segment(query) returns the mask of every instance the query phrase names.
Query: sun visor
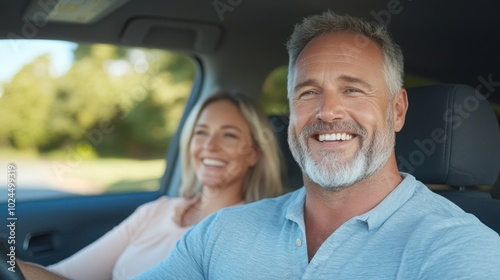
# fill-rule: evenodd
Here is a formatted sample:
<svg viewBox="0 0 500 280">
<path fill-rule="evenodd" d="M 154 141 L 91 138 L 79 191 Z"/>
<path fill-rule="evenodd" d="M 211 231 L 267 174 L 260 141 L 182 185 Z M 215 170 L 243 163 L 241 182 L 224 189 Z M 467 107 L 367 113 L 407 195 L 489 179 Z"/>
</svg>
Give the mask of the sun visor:
<svg viewBox="0 0 500 280">
<path fill-rule="evenodd" d="M 167 19 L 147 18 L 137 18 L 130 21 L 125 28 L 121 38 L 121 42 L 127 45 L 137 45 L 150 47 L 207 53 L 214 52 L 217 48 L 221 37 L 222 31 L 220 27 L 216 25 L 194 22 Z"/>
</svg>

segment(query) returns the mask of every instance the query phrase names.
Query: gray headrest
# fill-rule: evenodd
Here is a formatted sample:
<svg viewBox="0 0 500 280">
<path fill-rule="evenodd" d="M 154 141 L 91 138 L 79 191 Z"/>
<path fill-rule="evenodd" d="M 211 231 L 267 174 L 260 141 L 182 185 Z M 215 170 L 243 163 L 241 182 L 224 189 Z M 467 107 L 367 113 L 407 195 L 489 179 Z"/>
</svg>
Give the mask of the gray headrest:
<svg viewBox="0 0 500 280">
<path fill-rule="evenodd" d="M 396 136 L 396 152 L 398 165 L 401 171 L 408 172 L 424 183 L 435 184 L 443 184 L 455 186 L 493 185 L 497 178 L 500 167 L 500 136 L 498 120 L 488 101 L 477 91 L 473 88 L 465 85 L 442 84 L 408 89 L 409 106 L 404 127 Z"/>
</svg>

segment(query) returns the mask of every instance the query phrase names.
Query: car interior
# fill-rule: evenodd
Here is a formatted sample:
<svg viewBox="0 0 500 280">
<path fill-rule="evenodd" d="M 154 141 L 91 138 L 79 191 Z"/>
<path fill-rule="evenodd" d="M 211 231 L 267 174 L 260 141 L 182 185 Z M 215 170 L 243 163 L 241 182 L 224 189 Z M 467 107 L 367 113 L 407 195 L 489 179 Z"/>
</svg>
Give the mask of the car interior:
<svg viewBox="0 0 500 280">
<path fill-rule="evenodd" d="M 180 0 L 114 0 L 96 10 L 97 1 L 18 0 L 0 2 L 0 39 L 11 43 L 13 49 L 6 55 L 17 56 L 15 48 L 22 48 L 22 40 L 59 40 L 81 43 L 95 43 L 167 50 L 192 57 L 196 67 L 196 75 L 176 132 L 169 141 L 168 149 L 162 157 L 168 163 L 160 176 L 158 190 L 151 191 L 81 196 L 16 202 L 16 257 L 46 266 L 69 256 L 101 236 L 133 212 L 138 206 L 164 195 L 179 196 L 180 174 L 179 144 L 180 130 L 189 112 L 199 100 L 219 90 L 235 90 L 259 99 L 266 79 L 273 70 L 287 66 L 288 59 L 285 44 L 296 23 L 306 16 L 320 13 L 326 9 L 362 17 L 375 23 L 387 25 L 396 43 L 401 46 L 405 59 L 405 87 L 408 91 L 409 107 L 404 128 L 396 136 L 396 154 L 400 170 L 409 173 L 466 211 L 475 215 L 490 228 L 500 233 L 500 134 L 498 118 L 500 111 L 500 35 L 497 30 L 500 25 L 500 1 L 413 1 L 409 0 L 335 1 L 318 0 L 314 1 Z M 284 171 L 282 175 L 287 192 L 302 187 L 302 175 L 288 148 L 287 137 L 288 111 L 275 109 L 269 111 L 269 120 L 284 156 Z M 0 220 L 7 221 L 7 199 L 0 200 Z M 5 244 L 9 234 L 3 226 L 0 237 Z M 29 177 L 19 165 L 18 177 Z M 286 87 L 276 94 L 286 99 Z M 1 165 L 2 173 L 8 167 Z"/>
</svg>

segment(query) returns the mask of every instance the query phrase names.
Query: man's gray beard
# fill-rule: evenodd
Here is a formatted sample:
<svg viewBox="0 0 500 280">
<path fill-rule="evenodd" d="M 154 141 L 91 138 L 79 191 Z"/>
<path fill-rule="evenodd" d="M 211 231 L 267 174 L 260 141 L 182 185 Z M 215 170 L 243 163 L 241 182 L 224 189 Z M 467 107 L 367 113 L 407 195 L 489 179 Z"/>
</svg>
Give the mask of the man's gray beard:
<svg viewBox="0 0 500 280">
<path fill-rule="evenodd" d="M 370 176 L 380 169 L 387 161 L 394 147 L 395 139 L 392 118 L 392 112 L 388 112 L 386 123 L 386 130 L 382 132 L 377 132 L 372 139 L 367 139 L 367 134 L 365 130 L 357 124 L 351 124 L 343 122 L 329 123 L 319 121 L 307 125 L 302 131 L 299 140 L 295 133 L 289 127 L 289 136 L 288 141 L 292 154 L 301 168 L 303 173 L 319 186 L 328 190 L 340 190 L 350 186 Z M 354 157 L 351 161 L 341 161 L 341 154 L 330 151 L 320 151 L 318 155 L 319 160 L 315 162 L 307 145 L 307 141 L 311 134 L 323 130 L 333 130 L 331 129 L 346 131 L 356 134 L 360 137 L 361 145 L 361 149 L 357 151 Z"/>
</svg>

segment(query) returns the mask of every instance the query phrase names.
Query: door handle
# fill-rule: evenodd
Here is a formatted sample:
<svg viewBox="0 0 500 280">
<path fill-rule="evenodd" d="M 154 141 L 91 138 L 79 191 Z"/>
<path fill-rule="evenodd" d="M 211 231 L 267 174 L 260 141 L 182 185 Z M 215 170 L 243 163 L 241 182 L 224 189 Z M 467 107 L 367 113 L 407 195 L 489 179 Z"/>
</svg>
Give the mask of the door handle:
<svg viewBox="0 0 500 280">
<path fill-rule="evenodd" d="M 27 252 L 28 256 L 33 256 L 41 254 L 50 252 L 55 250 L 55 236 L 53 232 L 45 232 L 43 233 L 28 233 L 25 238 L 23 245 L 23 249 Z"/>
</svg>

